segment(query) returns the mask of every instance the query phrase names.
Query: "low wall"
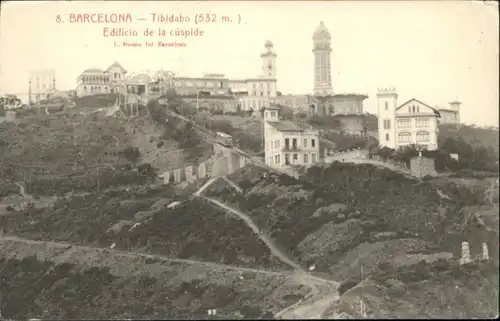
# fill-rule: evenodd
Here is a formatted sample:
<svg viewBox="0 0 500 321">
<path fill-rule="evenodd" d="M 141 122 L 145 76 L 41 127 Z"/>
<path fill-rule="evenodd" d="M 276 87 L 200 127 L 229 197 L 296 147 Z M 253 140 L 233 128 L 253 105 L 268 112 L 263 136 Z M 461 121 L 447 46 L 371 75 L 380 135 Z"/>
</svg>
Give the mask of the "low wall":
<svg viewBox="0 0 500 321">
<path fill-rule="evenodd" d="M 411 172 L 415 177 L 436 176 L 437 174 L 435 167 L 435 160 L 432 158 L 418 156 L 413 158 L 410 161 L 410 166 Z"/>
<path fill-rule="evenodd" d="M 355 149 L 357 150 L 351 150 L 340 152 L 336 152 L 328 155 L 324 157 L 324 162 L 327 163 L 331 163 L 335 161 L 341 161 L 349 159 L 368 159 L 368 151 L 359 149 Z"/>
<path fill-rule="evenodd" d="M 248 163 L 244 156 L 230 152 L 228 148 L 222 153 L 218 153 L 210 158 L 208 160 L 197 165 L 192 165 L 165 172 L 158 176 L 163 180 L 164 184 L 169 184 L 171 183 L 178 184 L 186 181 L 189 182 L 208 177 L 224 176 L 232 173 L 240 168 L 244 167 Z"/>
</svg>

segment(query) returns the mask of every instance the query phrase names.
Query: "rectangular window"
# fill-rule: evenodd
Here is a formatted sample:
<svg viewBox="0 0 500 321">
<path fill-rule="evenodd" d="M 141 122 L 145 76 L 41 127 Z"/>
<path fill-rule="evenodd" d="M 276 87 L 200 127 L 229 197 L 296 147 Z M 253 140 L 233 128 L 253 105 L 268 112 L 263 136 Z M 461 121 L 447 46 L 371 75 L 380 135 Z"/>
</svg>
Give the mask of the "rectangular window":
<svg viewBox="0 0 500 321">
<path fill-rule="evenodd" d="M 398 128 L 410 128 L 411 126 L 411 120 L 409 119 L 401 119 L 397 121 L 397 124 Z"/>
<path fill-rule="evenodd" d="M 313 165 L 315 162 L 316 164 L 317 159 L 316 161 L 316 154 L 314 153 L 311 154 L 312 160 Z"/>
<path fill-rule="evenodd" d="M 280 164 L 280 154 L 278 154 L 277 157 L 277 164 Z"/>
<path fill-rule="evenodd" d="M 304 154 L 303 156 L 304 160 L 304 163 L 307 164 L 308 162 L 308 154 Z"/>
<path fill-rule="evenodd" d="M 275 164 L 279 164 L 279 155 L 275 155 Z"/>
<path fill-rule="evenodd" d="M 294 153 L 293 155 L 293 159 L 294 161 L 298 160 L 298 154 Z"/>
<path fill-rule="evenodd" d="M 307 147 L 307 138 L 304 138 L 303 143 L 303 145 L 306 149 Z"/>
<path fill-rule="evenodd" d="M 313 147 L 314 149 L 315 145 L 315 139 L 311 139 L 311 147 Z"/>
<path fill-rule="evenodd" d="M 290 148 L 289 143 L 289 138 L 285 138 L 285 149 L 289 149 Z"/>
<path fill-rule="evenodd" d="M 387 112 L 388 108 L 388 102 L 385 102 L 385 109 Z"/>
<path fill-rule="evenodd" d="M 391 123 L 390 119 L 386 119 L 385 121 L 384 119 L 383 125 L 384 129 L 390 129 L 391 125 Z"/>
<path fill-rule="evenodd" d="M 426 142 L 430 141 L 430 137 L 429 132 L 418 132 L 416 136 L 417 140 L 417 142 Z"/>
<path fill-rule="evenodd" d="M 285 156 L 285 165 L 290 165 L 290 158 L 288 153 L 286 153 Z"/>
<path fill-rule="evenodd" d="M 298 139 L 294 138 L 292 140 L 292 147 L 293 149 L 297 149 L 297 140 Z"/>
<path fill-rule="evenodd" d="M 416 127 L 429 127 L 430 123 L 430 122 L 429 118 L 417 118 L 416 121 Z"/>
<path fill-rule="evenodd" d="M 386 141 L 389 141 L 389 134 L 386 134 Z"/>
</svg>

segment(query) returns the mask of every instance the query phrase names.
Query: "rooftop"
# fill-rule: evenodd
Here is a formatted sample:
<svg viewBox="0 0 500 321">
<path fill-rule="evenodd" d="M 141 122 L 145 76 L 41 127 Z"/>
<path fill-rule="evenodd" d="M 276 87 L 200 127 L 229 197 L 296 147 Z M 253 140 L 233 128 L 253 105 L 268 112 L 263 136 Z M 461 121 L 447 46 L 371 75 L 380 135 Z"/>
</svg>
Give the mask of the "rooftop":
<svg viewBox="0 0 500 321">
<path fill-rule="evenodd" d="M 334 94 L 333 97 L 355 97 L 364 99 L 368 98 L 368 96 L 363 94 L 357 93 L 340 93 L 338 94 Z"/>
<path fill-rule="evenodd" d="M 287 132 L 291 132 L 289 131 L 296 132 L 302 132 L 305 130 L 304 129 L 293 123 L 289 121 L 280 121 L 276 122 L 268 121 L 267 123 L 278 130 L 278 131 Z"/>
</svg>

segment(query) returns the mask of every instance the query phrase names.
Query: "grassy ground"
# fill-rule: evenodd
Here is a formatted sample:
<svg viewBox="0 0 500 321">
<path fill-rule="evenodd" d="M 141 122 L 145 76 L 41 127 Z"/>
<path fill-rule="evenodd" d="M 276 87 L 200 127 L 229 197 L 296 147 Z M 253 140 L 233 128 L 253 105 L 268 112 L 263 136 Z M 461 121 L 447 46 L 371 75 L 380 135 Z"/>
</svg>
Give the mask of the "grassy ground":
<svg viewBox="0 0 500 321">
<path fill-rule="evenodd" d="M 498 314 L 498 266 L 491 262 L 473 263 L 469 265 L 459 266 L 458 262 L 440 260 L 430 264 L 422 263 L 408 267 L 402 267 L 397 270 L 387 270 L 367 279 L 348 291 L 341 298 L 338 305 L 330 312 L 343 312 L 355 317 L 360 317 L 359 301 L 362 296 L 365 305 L 367 318 L 440 318 L 444 319 L 467 318 L 495 318 Z"/>
<path fill-rule="evenodd" d="M 52 319 L 207 319 L 207 309 L 216 309 L 218 318 L 254 318 L 267 317 L 292 304 L 307 293 L 308 289 L 294 283 L 285 276 L 240 271 L 202 265 L 156 260 L 114 252 L 36 244 L 28 245 L 13 241 L 0 241 L 0 276 L 1 282 L 0 292 L 2 316 L 6 318 L 19 319 L 37 318 Z"/>
<path fill-rule="evenodd" d="M 70 197 L 66 200 L 60 200 L 52 207 L 17 212 L 1 217 L 2 229 L 7 234 L 34 240 L 52 241 L 91 246 L 107 247 L 116 242 L 116 247 L 125 250 L 164 255 L 170 257 L 222 263 L 245 267 L 275 269 L 288 269 L 282 263 L 271 255 L 268 249 L 243 222 L 202 200 L 187 200 L 188 194 L 171 186 L 162 186 L 154 189 L 147 187 L 137 188 L 130 191 L 112 191 L 104 193 Z M 186 201 L 173 209 L 165 207 L 175 201 Z"/>
</svg>

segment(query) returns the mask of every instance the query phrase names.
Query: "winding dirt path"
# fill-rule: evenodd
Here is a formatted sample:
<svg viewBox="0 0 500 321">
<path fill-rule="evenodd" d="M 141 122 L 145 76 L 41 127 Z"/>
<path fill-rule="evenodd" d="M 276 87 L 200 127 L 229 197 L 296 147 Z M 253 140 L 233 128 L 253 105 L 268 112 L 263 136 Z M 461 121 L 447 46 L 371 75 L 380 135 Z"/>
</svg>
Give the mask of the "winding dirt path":
<svg viewBox="0 0 500 321">
<path fill-rule="evenodd" d="M 339 283 L 331 280 L 324 279 L 306 272 L 301 266 L 290 258 L 278 248 L 276 246 L 271 238 L 258 227 L 248 215 L 219 201 L 209 197 L 203 196 L 200 194 L 216 180 L 209 181 L 200 188 L 194 195 L 200 197 L 243 220 L 252 230 L 267 246 L 273 255 L 277 257 L 284 263 L 295 269 L 296 272 L 294 276 L 296 282 L 310 287 L 311 291 L 306 297 L 280 312 L 274 317 L 288 319 L 319 319 L 323 318 L 325 312 L 339 299 L 338 290 Z"/>
<path fill-rule="evenodd" d="M 21 238 L 14 236 L 0 236 L 0 242 L 8 241 L 22 243 L 28 245 L 48 245 L 57 248 L 75 248 L 85 250 L 100 252 L 112 252 L 128 258 L 135 258 L 139 257 L 144 258 L 157 259 L 163 261 L 177 263 L 183 263 L 193 265 L 200 265 L 209 267 L 214 269 L 225 270 L 230 270 L 246 272 L 260 273 L 270 275 L 293 275 L 294 272 L 282 271 L 272 271 L 240 267 L 210 262 L 185 259 L 176 259 L 160 255 L 139 253 L 99 247 L 94 247 L 70 244 L 71 243 L 44 241 L 38 241 Z"/>
</svg>

